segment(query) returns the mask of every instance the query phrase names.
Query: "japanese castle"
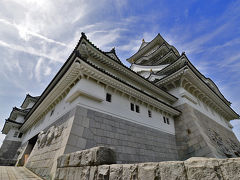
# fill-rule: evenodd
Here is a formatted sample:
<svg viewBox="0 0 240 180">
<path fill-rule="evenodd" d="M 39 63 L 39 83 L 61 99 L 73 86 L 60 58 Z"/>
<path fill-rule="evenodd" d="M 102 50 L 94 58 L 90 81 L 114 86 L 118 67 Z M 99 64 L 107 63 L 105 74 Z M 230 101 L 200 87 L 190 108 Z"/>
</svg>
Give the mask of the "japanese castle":
<svg viewBox="0 0 240 180">
<path fill-rule="evenodd" d="M 28 167 L 37 174 L 41 171 L 47 174 L 53 174 L 56 167 L 56 160 L 60 155 L 98 146 L 106 146 L 115 149 L 118 163 L 128 163 L 179 160 L 183 160 L 193 157 L 214 157 L 219 158 L 240 157 L 240 144 L 233 132 L 230 121 L 240 116 L 231 108 L 231 104 L 223 95 L 213 81 L 199 72 L 190 61 L 185 53 L 179 53 L 175 47 L 167 43 L 159 33 L 150 43 L 143 40 L 138 51 L 126 60 L 131 64 L 130 68 L 124 65 L 117 56 L 114 48 L 107 53 L 98 48 L 83 34 L 74 50 L 53 79 L 40 96 L 34 97 L 27 94 L 20 108 L 14 107 L 10 115 L 6 120 L 1 133 L 7 134 L 0 150 L 0 165 L 15 165 Z"/>
</svg>

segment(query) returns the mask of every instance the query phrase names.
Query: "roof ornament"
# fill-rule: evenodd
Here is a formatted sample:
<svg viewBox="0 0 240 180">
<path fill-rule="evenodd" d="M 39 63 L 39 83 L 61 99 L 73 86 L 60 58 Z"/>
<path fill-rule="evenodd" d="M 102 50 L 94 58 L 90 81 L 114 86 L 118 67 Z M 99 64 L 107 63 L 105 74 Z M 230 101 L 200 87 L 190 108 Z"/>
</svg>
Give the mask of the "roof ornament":
<svg viewBox="0 0 240 180">
<path fill-rule="evenodd" d="M 115 54 L 115 47 L 113 47 L 110 52 Z"/>
<path fill-rule="evenodd" d="M 143 37 L 142 42 L 143 44 L 145 41 Z"/>
<path fill-rule="evenodd" d="M 87 37 L 84 32 L 81 32 L 81 34 L 83 38 L 87 38 Z"/>
<path fill-rule="evenodd" d="M 80 44 L 79 48 L 79 52 L 81 57 L 87 59 L 89 56 L 86 44 L 85 42 L 84 42 Z"/>
<path fill-rule="evenodd" d="M 185 52 L 182 52 L 182 55 L 186 55 Z"/>
</svg>

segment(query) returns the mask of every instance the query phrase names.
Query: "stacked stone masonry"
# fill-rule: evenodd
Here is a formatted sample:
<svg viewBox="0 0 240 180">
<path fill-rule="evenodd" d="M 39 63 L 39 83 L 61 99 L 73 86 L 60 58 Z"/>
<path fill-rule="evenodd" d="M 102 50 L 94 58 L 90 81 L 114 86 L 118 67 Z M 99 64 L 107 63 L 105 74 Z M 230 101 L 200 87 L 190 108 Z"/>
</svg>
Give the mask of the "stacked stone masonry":
<svg viewBox="0 0 240 180">
<path fill-rule="evenodd" d="M 54 176 L 57 164 L 55 163 L 58 156 L 98 146 L 104 146 L 112 148 L 116 151 L 116 162 L 120 164 L 125 163 L 157 162 L 179 160 L 179 156 L 183 160 L 194 156 L 217 157 L 223 158 L 225 154 L 219 155 L 220 153 L 214 151 L 216 145 L 214 139 L 211 139 L 203 129 L 209 127 L 220 134 L 221 126 L 204 116 L 198 115 L 198 111 L 196 111 L 190 107 L 182 107 L 190 111 L 175 121 L 176 131 L 176 136 L 153 129 L 106 114 L 85 108 L 77 105 L 73 110 L 66 114 L 49 127 L 39 134 L 37 142 L 25 166 L 41 177 L 45 178 L 49 178 Z M 235 136 L 229 132 L 229 134 L 222 134 L 234 141 Z M 237 154 L 239 149 L 237 145 L 232 153 L 233 155 Z M 190 132 L 189 135 L 187 132 L 188 128 Z M 198 117 L 198 116 L 204 117 L 202 119 Z"/>
<path fill-rule="evenodd" d="M 57 158 L 64 153 L 70 132 L 74 116 L 73 115 L 75 111 L 76 110 L 72 110 L 57 120 L 54 125 L 44 131 L 40 132 L 36 143 L 25 165 L 24 166 L 29 169 L 36 174 L 45 179 L 49 179 L 54 176 L 56 169 Z"/>
<path fill-rule="evenodd" d="M 110 147 L 115 149 L 117 153 L 117 163 L 130 163 L 152 161 L 150 162 L 156 161 L 177 160 L 178 158 L 175 136 L 174 135 L 163 132 L 134 123 L 109 115 L 81 107 L 77 106 L 75 117 L 72 128 L 67 147 L 65 153 L 74 152 L 79 150 L 86 149 L 98 146 L 105 146 Z"/>
<path fill-rule="evenodd" d="M 158 180 L 162 179 L 167 180 L 190 180 L 197 179 L 206 180 L 213 179 L 236 180 L 240 180 L 240 158 L 221 159 L 209 158 L 191 158 L 185 161 L 175 161 L 155 162 L 132 164 L 110 164 L 115 161 L 115 157 L 113 151 L 110 149 L 102 147 L 97 147 L 90 149 L 60 156 L 58 159 L 57 169 L 56 173 L 55 180 L 76 180 L 80 179 L 85 180 L 93 180 L 95 179 L 100 180 L 104 179 L 105 180 L 129 179 L 130 180 Z M 101 152 L 102 156 L 96 156 L 100 150 Z M 106 154 L 102 152 L 107 151 Z"/>
<path fill-rule="evenodd" d="M 236 157 L 240 157 L 240 146 L 239 142 L 233 132 L 225 128 L 197 110 L 187 104 L 184 104 L 176 107 L 183 112 L 180 116 L 175 119 L 176 141 L 180 160 L 185 160 L 191 157 L 214 157 L 219 158 Z"/>
<path fill-rule="evenodd" d="M 17 158 L 15 156 L 17 152 L 17 149 L 21 146 L 21 142 L 17 141 L 8 140 L 4 140 L 2 146 L 1 145 L 0 156 L 0 164 L 3 165 L 14 165 L 16 162 Z"/>
<path fill-rule="evenodd" d="M 174 135 L 169 134 L 134 123 L 102 113 L 78 106 L 71 110 L 71 111 L 60 118 L 53 124 L 38 135 L 38 140 L 31 153 L 25 166 L 35 173 L 43 178 L 49 178 L 54 176 L 56 165 L 56 158 L 61 155 L 98 146 L 103 146 L 110 147 L 116 150 L 117 154 L 116 159 L 118 163 L 129 163 L 174 160 L 178 159 L 175 137 Z M 20 157 L 17 158 L 19 159 L 23 158 L 23 153 L 20 152 Z M 20 149 L 24 149 L 25 145 L 24 143 Z"/>
</svg>

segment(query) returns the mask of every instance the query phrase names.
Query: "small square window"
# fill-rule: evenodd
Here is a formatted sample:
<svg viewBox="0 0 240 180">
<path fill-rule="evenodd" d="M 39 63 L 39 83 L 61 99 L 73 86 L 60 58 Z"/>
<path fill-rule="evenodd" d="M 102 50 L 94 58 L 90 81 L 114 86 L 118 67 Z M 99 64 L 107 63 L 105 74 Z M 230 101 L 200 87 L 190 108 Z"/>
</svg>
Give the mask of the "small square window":
<svg viewBox="0 0 240 180">
<path fill-rule="evenodd" d="M 136 112 L 139 113 L 140 113 L 140 109 L 138 105 L 136 105 Z"/>
<path fill-rule="evenodd" d="M 151 117 L 152 117 L 152 113 L 149 109 L 148 111 L 148 116 Z"/>
<path fill-rule="evenodd" d="M 170 119 L 166 118 L 167 124 L 169 124 L 169 120 Z"/>
<path fill-rule="evenodd" d="M 13 137 L 17 137 L 18 136 L 18 132 L 16 131 L 15 130 Z"/>
<path fill-rule="evenodd" d="M 134 105 L 135 104 L 131 103 L 130 104 L 131 111 L 134 111 Z"/>
<path fill-rule="evenodd" d="M 163 117 L 164 123 L 166 123 L 166 119 L 167 118 Z"/>
<path fill-rule="evenodd" d="M 52 116 L 54 112 L 54 110 L 53 108 L 50 114 L 50 116 Z"/>
<path fill-rule="evenodd" d="M 106 95 L 106 100 L 107 102 L 111 102 L 111 99 L 112 95 L 108 93 Z"/>
<path fill-rule="evenodd" d="M 18 138 L 21 138 L 23 134 L 24 133 L 19 133 Z"/>
</svg>

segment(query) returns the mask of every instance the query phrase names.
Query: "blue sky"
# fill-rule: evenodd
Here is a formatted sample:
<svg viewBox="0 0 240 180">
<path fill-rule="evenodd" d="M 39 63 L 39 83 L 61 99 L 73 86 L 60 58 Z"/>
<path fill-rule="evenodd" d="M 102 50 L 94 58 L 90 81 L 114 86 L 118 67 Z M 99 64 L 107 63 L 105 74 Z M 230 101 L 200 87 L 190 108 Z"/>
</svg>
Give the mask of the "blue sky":
<svg viewBox="0 0 240 180">
<path fill-rule="evenodd" d="M 232 102 L 233 109 L 240 114 L 240 69 L 240 1 L 222 0 L 215 0 L 207 1 L 203 0 L 181 1 L 167 1 L 163 0 L 135 1 L 118 0 L 106 1 L 90 0 L 86 1 L 76 0 L 67 1 L 61 0 L 56 1 L 44 0 L 0 0 L 0 7 L 0 122 L 0 128 L 2 129 L 5 119 L 8 118 L 13 106 L 20 106 L 27 92 L 34 96 L 40 95 L 65 61 L 77 43 L 83 30 L 93 43 L 103 50 L 108 51 L 113 47 L 116 47 L 116 51 L 123 63 L 128 65 L 125 59 L 129 57 L 137 50 L 141 43 L 142 37 L 146 41 L 150 41 L 159 33 L 171 44 L 175 46 L 180 52 L 185 51 L 191 62 L 206 76 L 211 78 L 217 85 L 226 98 Z M 240 121 L 232 121 L 235 132 L 240 139 Z M 0 134 L 0 144 L 4 137 Z"/>
</svg>

